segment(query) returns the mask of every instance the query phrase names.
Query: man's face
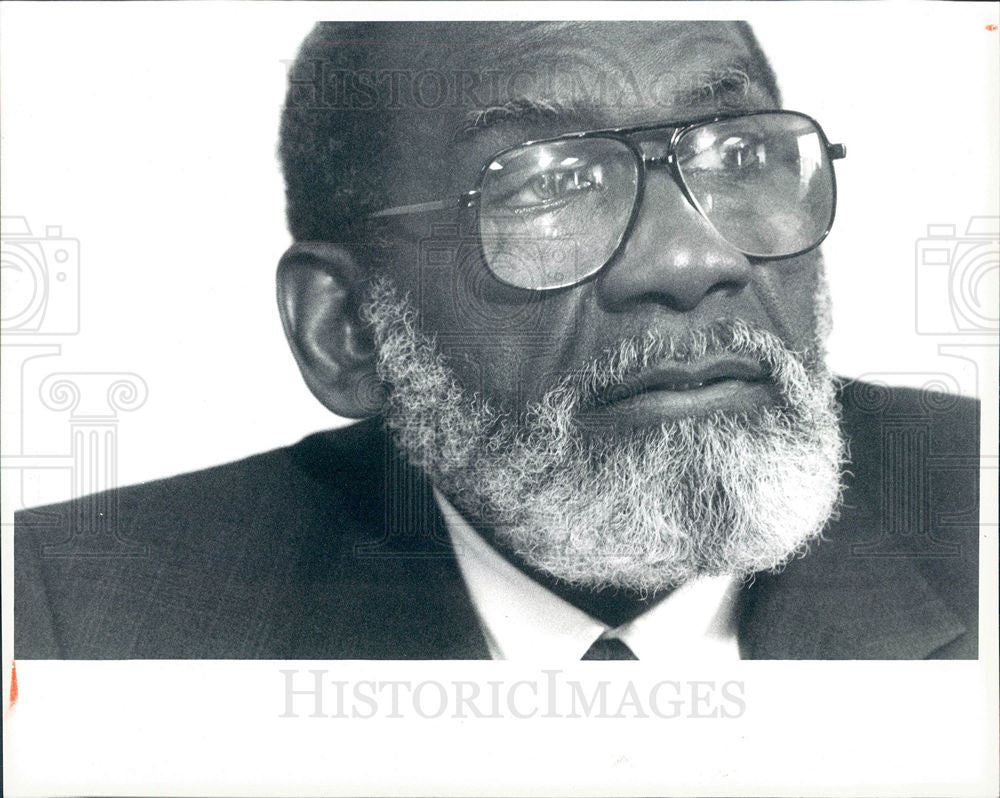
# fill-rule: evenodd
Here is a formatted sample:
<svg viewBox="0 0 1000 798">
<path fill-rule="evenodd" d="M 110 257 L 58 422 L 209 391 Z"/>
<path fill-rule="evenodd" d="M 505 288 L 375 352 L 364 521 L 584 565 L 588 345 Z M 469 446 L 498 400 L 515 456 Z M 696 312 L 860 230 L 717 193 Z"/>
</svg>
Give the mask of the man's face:
<svg viewBox="0 0 1000 798">
<path fill-rule="evenodd" d="M 367 309 L 377 343 L 379 375 L 390 387 L 385 413 L 402 449 L 477 526 L 528 566 L 583 588 L 625 588 L 647 594 L 708 574 L 746 574 L 779 567 L 820 532 L 837 503 L 842 450 L 831 380 L 824 367 L 817 323 L 825 308 L 816 253 L 782 261 L 750 260 L 725 241 L 687 201 L 667 170 L 650 171 L 634 225 L 616 257 L 587 281 L 545 292 L 510 287 L 490 274 L 473 231 L 463 230 L 461 210 L 397 216 L 390 222 L 399 253 L 372 282 Z M 495 27 L 418 31 L 428 42 L 408 55 L 410 67 L 484 75 L 488 107 L 453 106 L 389 117 L 395 141 L 390 206 L 406 205 L 456 197 L 474 187 L 483 164 L 505 147 L 575 131 L 690 120 L 713 114 L 773 107 L 737 27 L 723 24 L 685 23 L 666 25 L 541 26 L 495 46 Z"/>
<path fill-rule="evenodd" d="M 510 287 L 493 277 L 481 261 L 474 230 L 464 227 L 465 216 L 457 211 L 409 215 L 395 220 L 393 236 L 409 243 L 408 255 L 390 261 L 389 276 L 417 302 L 421 330 L 436 337 L 439 349 L 464 386 L 504 408 L 516 410 L 539 398 L 558 380 L 579 371 L 627 338 L 653 334 L 674 338 L 719 320 L 741 320 L 776 334 L 794 351 L 816 348 L 815 298 L 818 284 L 818 251 L 784 261 L 752 261 L 720 237 L 685 198 L 668 170 L 649 171 L 637 218 L 618 256 L 593 278 L 571 287 L 541 293 Z M 409 65 L 410 94 L 426 99 L 434 94 L 438 74 L 466 88 L 441 108 L 411 106 L 388 116 L 395 144 L 392 161 L 390 205 L 402 205 L 457 196 L 475 186 L 480 170 L 493 154 L 511 145 L 570 132 L 695 119 L 715 113 L 770 108 L 776 104 L 759 77 L 762 71 L 735 24 L 693 22 L 660 24 L 543 24 L 513 35 L 488 24 L 419 32 L 423 45 L 403 47 L 392 55 Z M 745 410 L 774 400 L 773 394 L 735 366 L 729 382 L 697 388 L 682 374 L 664 378 L 665 386 L 591 412 L 586 420 L 594 426 L 645 427 L 670 419 L 722 409 Z M 518 112 L 527 107 L 551 111 Z"/>
</svg>

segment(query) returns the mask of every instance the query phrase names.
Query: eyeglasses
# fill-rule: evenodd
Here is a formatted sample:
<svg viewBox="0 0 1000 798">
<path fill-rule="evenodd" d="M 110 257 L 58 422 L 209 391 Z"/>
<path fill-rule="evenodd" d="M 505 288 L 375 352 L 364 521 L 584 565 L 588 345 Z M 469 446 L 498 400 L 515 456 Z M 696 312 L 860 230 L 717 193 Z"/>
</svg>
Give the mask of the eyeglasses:
<svg viewBox="0 0 1000 798">
<path fill-rule="evenodd" d="M 636 127 L 582 132 L 516 145 L 495 154 L 482 168 L 475 188 L 455 198 L 389 208 L 368 215 L 373 219 L 459 208 L 475 209 L 483 260 L 497 280 L 523 289 L 546 290 L 568 287 L 594 276 L 615 258 L 624 245 L 637 218 L 649 169 L 667 169 L 687 200 L 725 241 L 749 258 L 787 259 L 815 249 L 828 235 L 835 215 L 836 187 L 832 160 L 847 156 L 844 144 L 831 144 L 817 122 L 801 112 L 771 110 Z"/>
</svg>

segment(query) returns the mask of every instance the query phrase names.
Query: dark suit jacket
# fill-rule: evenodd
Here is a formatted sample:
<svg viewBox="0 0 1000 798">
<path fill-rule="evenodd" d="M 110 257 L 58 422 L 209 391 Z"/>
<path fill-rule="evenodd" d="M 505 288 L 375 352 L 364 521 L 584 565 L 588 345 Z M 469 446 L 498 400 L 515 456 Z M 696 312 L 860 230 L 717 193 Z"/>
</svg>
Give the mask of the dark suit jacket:
<svg viewBox="0 0 1000 798">
<path fill-rule="evenodd" d="M 377 419 L 312 436 L 295 445 L 222 466 L 18 514 L 16 531 L 15 654 L 17 658 L 127 659 L 132 658 L 487 658 L 488 652 L 426 479 L 401 460 Z M 760 574 L 742 596 L 738 629 L 744 658 L 973 658 L 977 657 L 978 404 L 948 396 L 853 383 L 842 390 L 845 431 L 851 443 L 851 464 L 843 511 L 807 557 L 792 562 L 781 575 Z"/>
</svg>

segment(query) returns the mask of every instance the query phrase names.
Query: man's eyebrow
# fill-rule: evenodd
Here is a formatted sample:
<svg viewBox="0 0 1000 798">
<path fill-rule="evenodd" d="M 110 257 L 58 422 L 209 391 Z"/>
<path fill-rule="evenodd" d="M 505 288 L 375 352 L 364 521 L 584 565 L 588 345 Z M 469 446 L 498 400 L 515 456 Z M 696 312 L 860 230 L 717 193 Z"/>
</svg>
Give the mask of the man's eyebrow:
<svg viewBox="0 0 1000 798">
<path fill-rule="evenodd" d="M 721 109 L 747 107 L 751 101 L 750 95 L 754 87 L 754 82 L 749 68 L 741 64 L 735 64 L 701 74 L 699 79 L 677 87 L 672 94 L 672 100 L 678 109 L 701 106 L 708 104 L 716 105 Z"/>
<path fill-rule="evenodd" d="M 470 111 L 460 122 L 452 138 L 453 143 L 470 140 L 483 131 L 502 124 L 512 124 L 522 122 L 547 122 L 580 116 L 581 110 L 576 104 L 521 96 L 502 103 Z"/>
</svg>

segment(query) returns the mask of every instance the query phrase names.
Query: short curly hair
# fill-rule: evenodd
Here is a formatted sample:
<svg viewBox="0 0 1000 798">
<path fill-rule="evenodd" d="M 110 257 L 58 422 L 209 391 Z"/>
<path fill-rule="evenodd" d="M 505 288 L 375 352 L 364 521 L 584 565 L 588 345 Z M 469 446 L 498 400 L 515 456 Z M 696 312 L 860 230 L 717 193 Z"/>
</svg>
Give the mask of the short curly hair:
<svg viewBox="0 0 1000 798">
<path fill-rule="evenodd" d="M 359 220 L 364 214 L 387 204 L 382 170 L 369 168 L 391 156 L 392 143 L 383 103 L 365 102 L 364 86 L 358 87 L 360 102 L 329 102 L 329 95 L 339 90 L 331 76 L 372 74 L 385 47 L 407 36 L 406 28 L 391 22 L 318 23 L 302 44 L 289 73 L 289 83 L 281 120 L 279 154 L 286 186 L 286 214 L 289 231 L 296 241 L 349 240 L 359 228 Z M 756 76 L 780 106 L 780 94 L 774 74 L 749 25 L 741 21 L 737 25 L 754 61 Z M 494 23 L 504 39 L 538 23 L 523 22 Z M 413 26 L 423 23 L 407 23 L 412 35 Z M 458 27 L 466 23 L 449 23 Z"/>
</svg>

